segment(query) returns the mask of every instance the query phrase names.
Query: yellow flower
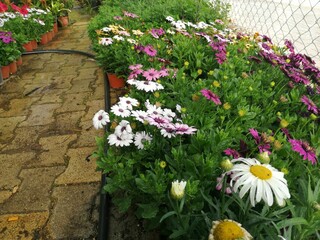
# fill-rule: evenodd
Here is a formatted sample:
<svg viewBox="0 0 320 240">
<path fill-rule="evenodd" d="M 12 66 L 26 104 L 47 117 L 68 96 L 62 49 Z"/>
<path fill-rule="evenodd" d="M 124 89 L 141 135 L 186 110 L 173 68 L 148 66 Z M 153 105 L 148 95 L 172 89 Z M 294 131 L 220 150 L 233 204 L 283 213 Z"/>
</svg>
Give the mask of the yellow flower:
<svg viewBox="0 0 320 240">
<path fill-rule="evenodd" d="M 216 87 L 220 87 L 220 83 L 219 82 L 215 80 L 214 82 L 213 80 L 213 86 Z"/>
<path fill-rule="evenodd" d="M 242 117 L 246 115 L 246 111 L 242 109 L 241 108 L 238 112 L 238 114 L 241 118 Z"/>
<path fill-rule="evenodd" d="M 154 96 L 157 98 L 161 97 L 160 96 L 160 93 L 158 92 L 154 92 Z"/>
<path fill-rule="evenodd" d="M 165 161 L 161 161 L 160 163 L 160 167 L 163 168 L 165 168 L 167 164 L 166 163 Z"/>
<path fill-rule="evenodd" d="M 253 239 L 249 232 L 248 232 L 243 228 L 240 226 L 242 225 L 237 222 L 232 220 L 226 219 L 225 220 L 215 221 L 212 222 L 212 227 L 209 235 L 208 240 L 234 240 L 238 239 L 247 240 Z"/>
<path fill-rule="evenodd" d="M 231 105 L 227 102 L 223 104 L 223 108 L 226 110 L 229 110 L 231 107 Z"/>
<path fill-rule="evenodd" d="M 198 75 L 201 75 L 202 73 L 202 69 L 198 69 L 197 71 Z"/>
<path fill-rule="evenodd" d="M 280 124 L 280 126 L 281 128 L 285 128 L 289 125 L 288 121 L 284 120 L 286 119 L 281 119 Z"/>
</svg>

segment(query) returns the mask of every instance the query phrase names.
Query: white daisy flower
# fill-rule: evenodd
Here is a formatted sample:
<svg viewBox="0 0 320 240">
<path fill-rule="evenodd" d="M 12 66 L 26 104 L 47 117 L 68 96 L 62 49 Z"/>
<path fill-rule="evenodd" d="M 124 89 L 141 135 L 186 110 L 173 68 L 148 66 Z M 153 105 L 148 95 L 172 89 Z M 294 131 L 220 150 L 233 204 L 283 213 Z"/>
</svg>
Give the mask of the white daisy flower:
<svg viewBox="0 0 320 240">
<path fill-rule="evenodd" d="M 118 104 L 111 106 L 111 112 L 113 113 L 117 116 L 124 117 L 129 117 L 131 113 L 129 109 L 128 110 L 127 106 L 119 104 Z"/>
<path fill-rule="evenodd" d="M 99 40 L 99 44 L 107 46 L 107 45 L 111 45 L 113 42 L 112 38 L 100 38 Z"/>
<path fill-rule="evenodd" d="M 150 81 L 138 81 L 135 83 L 135 87 L 136 86 L 138 90 L 142 90 L 146 92 L 153 92 L 155 91 L 164 89 L 164 87 L 160 84 L 156 82 Z"/>
<path fill-rule="evenodd" d="M 136 120 L 141 122 L 144 123 L 146 119 L 149 114 L 147 112 L 140 110 L 136 110 L 131 112 L 131 116 L 135 117 Z"/>
<path fill-rule="evenodd" d="M 170 137 L 174 137 L 176 136 L 175 132 L 176 134 L 175 126 L 172 124 L 170 123 L 164 126 L 162 126 L 162 129 L 160 131 L 161 135 L 165 137 L 172 138 Z"/>
<path fill-rule="evenodd" d="M 167 15 L 166 20 L 170 22 L 174 21 L 174 18 L 170 16 L 168 16 Z"/>
<path fill-rule="evenodd" d="M 174 117 L 175 119 L 176 115 L 171 109 L 165 108 L 163 110 L 163 113 L 162 113 L 164 117 L 165 117 L 171 120 L 172 121 Z"/>
<path fill-rule="evenodd" d="M 125 106 L 127 109 L 132 110 L 133 106 L 135 107 L 139 105 L 139 104 L 138 100 L 130 97 L 120 97 L 119 100 L 119 104 Z"/>
<path fill-rule="evenodd" d="M 210 25 L 204 22 L 200 22 L 197 24 L 198 28 L 203 29 L 205 29 Z"/>
<path fill-rule="evenodd" d="M 229 172 L 233 173 L 229 176 L 231 177 L 230 185 L 233 186 L 233 191 L 238 192 L 240 186 L 241 188 L 239 194 L 241 199 L 250 189 L 250 201 L 252 206 L 259 202 L 263 199 L 265 203 L 269 206 L 273 205 L 274 199 L 273 195 L 274 195 L 279 206 L 283 206 L 285 202 L 284 200 L 290 198 L 290 195 L 286 180 L 284 177 L 284 173 L 280 172 L 269 164 L 261 164 L 257 159 L 243 158 L 239 158 L 231 161 L 232 163 L 236 163 Z"/>
<path fill-rule="evenodd" d="M 175 33 L 176 32 L 169 29 L 167 31 L 168 34 L 174 35 Z"/>
<path fill-rule="evenodd" d="M 171 196 L 175 199 L 179 200 L 183 198 L 185 194 L 185 189 L 187 182 L 185 181 L 180 181 L 176 180 L 172 182 L 171 191 L 170 189 Z"/>
<path fill-rule="evenodd" d="M 149 100 L 147 101 L 146 101 L 145 105 L 147 109 L 147 113 L 150 115 L 161 115 L 162 117 L 163 113 L 163 109 L 160 107 L 155 106 L 157 105 L 150 104 Z"/>
<path fill-rule="evenodd" d="M 132 44 L 137 44 L 137 41 L 133 39 L 129 38 L 128 37 L 127 42 L 128 42 Z"/>
<path fill-rule="evenodd" d="M 97 112 L 94 116 L 92 120 L 93 120 L 93 126 L 97 129 L 103 128 L 103 126 L 107 124 L 109 122 L 110 122 L 109 114 L 103 110 L 101 110 Z"/>
<path fill-rule="evenodd" d="M 130 122 L 126 121 L 127 120 L 123 120 L 116 126 L 115 130 L 115 134 L 117 135 L 126 134 L 132 134 L 132 129 L 130 125 Z"/>
<path fill-rule="evenodd" d="M 0 18 L 0 28 L 4 26 L 5 21 L 4 20 Z"/>
<path fill-rule="evenodd" d="M 124 41 L 124 38 L 122 36 L 116 35 L 112 37 L 115 38 L 113 39 L 120 41 Z"/>
<path fill-rule="evenodd" d="M 120 31 L 118 31 L 118 34 L 124 36 L 128 36 L 129 38 L 130 34 L 130 33 L 124 30 Z"/>
<path fill-rule="evenodd" d="M 181 109 L 182 109 L 181 105 L 177 104 L 176 105 L 176 110 L 180 113 L 181 113 Z"/>
<path fill-rule="evenodd" d="M 133 141 L 133 134 L 129 133 L 124 133 L 119 135 L 115 133 L 116 134 L 110 134 L 107 139 L 108 139 L 109 146 L 110 145 L 114 145 L 118 147 L 118 146 L 122 147 L 125 146 L 129 146 Z"/>
<path fill-rule="evenodd" d="M 208 240 L 212 240 L 231 239 L 237 239 L 248 240 L 253 239 L 253 238 L 247 230 L 242 227 L 241 228 L 241 224 L 235 221 L 228 219 L 224 219 L 226 220 L 214 221 L 212 223 L 212 227 L 209 234 Z"/>
<path fill-rule="evenodd" d="M 152 136 L 151 136 L 144 132 L 146 131 L 141 131 L 143 132 L 138 132 L 135 134 L 134 141 L 135 147 L 136 145 L 138 149 L 144 149 L 144 143 L 147 142 L 151 142 L 152 140 Z"/>
<path fill-rule="evenodd" d="M 101 29 L 102 31 L 106 32 L 110 32 L 112 29 L 109 27 L 105 27 Z"/>
</svg>

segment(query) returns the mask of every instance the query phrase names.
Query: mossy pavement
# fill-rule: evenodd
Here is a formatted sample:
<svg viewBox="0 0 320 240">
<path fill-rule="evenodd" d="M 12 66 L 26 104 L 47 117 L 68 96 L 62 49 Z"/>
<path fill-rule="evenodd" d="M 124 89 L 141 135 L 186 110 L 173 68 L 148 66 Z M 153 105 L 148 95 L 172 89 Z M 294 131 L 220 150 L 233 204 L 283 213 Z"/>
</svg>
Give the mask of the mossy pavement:
<svg viewBox="0 0 320 240">
<path fill-rule="evenodd" d="M 95 130 L 92 125 L 92 118 L 95 112 L 104 108 L 104 100 L 103 73 L 94 60 L 86 56 L 74 54 L 46 53 L 23 56 L 23 63 L 18 72 L 0 85 L 0 239 L 8 240 L 19 239 L 96 239 L 97 235 L 100 184 L 101 172 L 96 171 L 95 159 L 90 156 L 95 149 L 95 136 L 103 135 L 103 130 Z M 51 42 L 37 49 L 55 49 L 78 50 L 93 53 L 90 48 L 91 43 L 87 35 L 87 27 L 90 17 L 77 8 L 70 15 L 71 25 L 60 30 Z M 116 101 L 118 92 L 112 92 L 112 102 Z"/>
</svg>

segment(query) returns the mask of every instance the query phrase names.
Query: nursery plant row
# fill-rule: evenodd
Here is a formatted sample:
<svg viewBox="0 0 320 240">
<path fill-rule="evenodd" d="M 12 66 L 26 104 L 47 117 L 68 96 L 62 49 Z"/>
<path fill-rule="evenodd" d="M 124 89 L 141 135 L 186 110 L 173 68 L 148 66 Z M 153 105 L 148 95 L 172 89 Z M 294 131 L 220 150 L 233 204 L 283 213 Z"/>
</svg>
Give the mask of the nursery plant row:
<svg viewBox="0 0 320 240">
<path fill-rule="evenodd" d="M 293 42 L 286 40 L 284 46 L 275 45 L 270 38 L 262 33 L 247 33 L 228 26 L 228 6 L 218 1 L 180 1 L 156 0 L 151 2 L 147 0 L 133 1 L 105 0 L 99 8 L 99 12 L 91 21 L 88 30 L 98 63 L 106 72 L 115 74 L 124 79 L 127 93 L 108 111 L 98 109 L 93 119 L 94 128 L 108 127 L 105 136 L 97 139 L 97 149 L 94 154 L 97 158 L 97 166 L 108 176 L 104 189 L 111 197 L 120 212 L 133 211 L 136 217 L 141 220 L 146 230 L 157 230 L 163 239 L 313 239 L 320 239 L 320 173 L 319 168 L 320 138 L 319 118 L 320 108 L 320 71 L 311 58 L 296 51 Z"/>
</svg>

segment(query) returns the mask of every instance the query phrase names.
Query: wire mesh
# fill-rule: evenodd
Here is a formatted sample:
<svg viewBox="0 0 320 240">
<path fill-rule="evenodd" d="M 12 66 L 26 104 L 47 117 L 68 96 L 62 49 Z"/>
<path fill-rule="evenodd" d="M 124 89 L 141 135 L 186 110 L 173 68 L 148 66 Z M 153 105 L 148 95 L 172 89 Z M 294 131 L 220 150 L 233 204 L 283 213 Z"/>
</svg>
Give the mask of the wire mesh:
<svg viewBox="0 0 320 240">
<path fill-rule="evenodd" d="M 317 66 L 320 67 L 320 0 L 223 0 L 223 2 L 231 6 L 230 17 L 236 26 L 249 32 L 257 32 L 269 36 L 275 44 L 283 46 L 285 38 L 292 41 L 297 52 L 305 54 L 309 56 L 315 61 Z"/>
</svg>

